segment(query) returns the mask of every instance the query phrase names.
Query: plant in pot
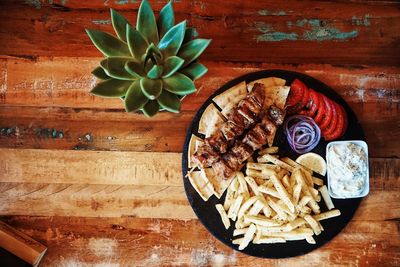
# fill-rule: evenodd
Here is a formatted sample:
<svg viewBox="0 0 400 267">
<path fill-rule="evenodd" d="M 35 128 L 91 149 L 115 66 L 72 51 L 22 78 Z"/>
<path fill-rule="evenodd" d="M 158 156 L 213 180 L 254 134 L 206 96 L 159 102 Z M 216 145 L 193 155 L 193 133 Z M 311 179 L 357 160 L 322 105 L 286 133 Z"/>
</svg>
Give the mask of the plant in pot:
<svg viewBox="0 0 400 267">
<path fill-rule="evenodd" d="M 207 72 L 207 68 L 196 60 L 207 47 L 211 40 L 196 38 L 198 34 L 194 28 L 188 27 L 185 20 L 175 25 L 175 17 L 171 0 L 164 6 L 156 19 L 153 11 L 147 0 L 143 0 L 138 12 L 136 28 L 132 26 L 124 16 L 111 9 L 111 18 L 113 27 L 117 36 L 102 31 L 86 29 L 86 31 L 92 42 L 105 57 L 97 68 L 92 71 L 93 75 L 102 80 L 91 91 L 95 96 L 121 98 L 124 102 L 126 112 L 134 112 L 141 111 L 148 117 L 154 116 L 158 111 L 163 110 L 177 113 L 180 109 L 183 97 L 196 91 L 194 80 L 199 78 Z"/>
</svg>

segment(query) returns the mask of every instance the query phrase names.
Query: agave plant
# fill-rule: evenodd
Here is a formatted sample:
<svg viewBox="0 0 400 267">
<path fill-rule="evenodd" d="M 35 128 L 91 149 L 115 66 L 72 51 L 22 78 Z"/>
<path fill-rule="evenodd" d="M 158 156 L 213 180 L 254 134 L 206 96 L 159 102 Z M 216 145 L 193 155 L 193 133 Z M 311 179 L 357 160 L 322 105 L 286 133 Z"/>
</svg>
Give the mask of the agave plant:
<svg viewBox="0 0 400 267">
<path fill-rule="evenodd" d="M 196 60 L 209 44 L 211 40 L 196 38 L 198 35 L 195 29 L 187 26 L 186 20 L 175 25 L 175 21 L 172 1 L 168 2 L 159 13 L 157 20 L 151 7 L 147 0 L 143 0 L 138 11 L 136 29 L 132 26 L 124 16 L 111 9 L 112 24 L 117 36 L 97 30 L 86 30 L 92 42 L 104 55 L 105 59 L 100 62 L 100 66 L 94 69 L 92 73 L 102 81 L 91 90 L 92 94 L 103 97 L 115 97 L 120 98 L 124 101 L 126 112 L 133 112 L 141 110 L 146 116 L 153 116 L 160 110 L 164 109 L 171 112 L 179 112 L 181 105 L 181 101 L 183 97 L 196 91 L 194 80 L 199 78 L 207 72 L 207 68 Z"/>
</svg>

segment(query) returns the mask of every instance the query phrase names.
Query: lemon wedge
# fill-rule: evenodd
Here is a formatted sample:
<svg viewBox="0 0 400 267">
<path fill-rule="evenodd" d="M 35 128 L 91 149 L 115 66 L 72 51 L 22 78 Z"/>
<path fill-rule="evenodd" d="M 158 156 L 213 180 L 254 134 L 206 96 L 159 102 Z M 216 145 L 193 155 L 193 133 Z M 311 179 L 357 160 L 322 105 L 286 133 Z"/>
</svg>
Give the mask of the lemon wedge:
<svg viewBox="0 0 400 267">
<path fill-rule="evenodd" d="M 325 160 L 319 155 L 315 153 L 307 153 L 300 156 L 296 159 L 296 162 L 324 176 L 326 175 L 326 170 L 327 168 Z"/>
</svg>

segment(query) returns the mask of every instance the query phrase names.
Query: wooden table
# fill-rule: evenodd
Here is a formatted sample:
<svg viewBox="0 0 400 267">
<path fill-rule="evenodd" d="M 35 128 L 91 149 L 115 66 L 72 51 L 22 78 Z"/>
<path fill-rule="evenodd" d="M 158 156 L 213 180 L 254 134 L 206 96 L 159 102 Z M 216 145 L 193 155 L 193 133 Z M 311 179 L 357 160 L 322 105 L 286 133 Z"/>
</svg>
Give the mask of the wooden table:
<svg viewBox="0 0 400 267">
<path fill-rule="evenodd" d="M 210 69 L 206 76 L 197 81 L 198 92 L 186 98 L 180 114 L 162 113 L 151 119 L 135 114 L 125 114 L 120 101 L 93 97 L 88 93 L 96 81 L 89 72 L 98 64 L 101 56 L 84 32 L 84 27 L 111 31 L 109 8 L 113 7 L 134 21 L 140 1 L 122 0 L 101 1 L 55 0 L 9 0 L 0 2 L 0 212 L 2 220 L 49 246 L 41 266 L 85 266 L 95 264 L 106 266 L 157 266 L 161 265 L 228 266 L 400 266 L 400 118 L 400 5 L 394 1 L 319 1 L 243 1 L 182 0 L 175 3 L 178 21 L 185 19 L 200 32 L 201 37 L 214 39 L 201 60 Z M 351 105 L 365 130 L 370 151 L 371 192 L 363 201 L 354 218 L 338 237 L 318 250 L 301 257 L 277 260 L 256 259 L 234 251 L 218 241 L 199 223 L 189 205 L 182 185 L 181 156 L 185 132 L 197 109 L 210 94 L 226 82 L 241 75 L 264 69 L 285 69 L 306 73 L 331 86 Z M 155 10 L 159 11 L 165 1 L 151 1 Z"/>
</svg>

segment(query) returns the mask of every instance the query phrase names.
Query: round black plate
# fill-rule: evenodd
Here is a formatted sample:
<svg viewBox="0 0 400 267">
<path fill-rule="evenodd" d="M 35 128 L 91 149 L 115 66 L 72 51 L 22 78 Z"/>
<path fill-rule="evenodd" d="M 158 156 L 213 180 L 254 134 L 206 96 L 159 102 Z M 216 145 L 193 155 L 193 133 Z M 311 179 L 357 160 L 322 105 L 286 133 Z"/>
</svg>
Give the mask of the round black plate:
<svg viewBox="0 0 400 267">
<path fill-rule="evenodd" d="M 191 206 L 199 219 L 206 228 L 218 239 L 237 251 L 238 246 L 232 244 L 234 226 L 232 225 L 227 231 L 223 225 L 221 219 L 215 207 L 216 204 L 222 203 L 226 193 L 222 196 L 220 200 L 213 196 L 205 203 L 191 185 L 188 179 L 184 178 L 188 170 L 187 154 L 189 141 L 192 134 L 200 136 L 197 131 L 199 119 L 207 106 L 212 103 L 212 99 L 217 95 L 237 84 L 243 81 L 249 82 L 259 79 L 269 77 L 277 77 L 285 79 L 288 86 L 294 79 L 298 78 L 309 87 L 324 94 L 344 107 L 348 115 L 349 123 L 347 131 L 341 140 L 365 140 L 364 132 L 354 113 L 344 100 L 333 90 L 329 87 L 321 82 L 309 76 L 300 73 L 282 70 L 267 70 L 258 72 L 251 73 L 235 79 L 229 82 L 223 86 L 207 99 L 195 116 L 187 132 L 184 147 L 182 162 L 183 181 L 186 193 Z M 321 222 L 325 230 L 318 236 L 314 236 L 316 243 L 315 245 L 309 244 L 304 240 L 300 241 L 289 241 L 285 243 L 277 244 L 261 244 L 255 245 L 251 243 L 242 252 L 249 255 L 266 258 L 283 258 L 296 256 L 305 254 L 324 245 L 339 233 L 347 224 L 352 218 L 362 199 L 363 198 L 356 198 L 354 199 L 333 199 L 334 206 L 341 211 L 341 216 L 322 221 Z M 298 154 L 291 150 L 282 131 L 282 127 L 280 127 L 276 135 L 274 144 L 280 147 L 279 156 L 288 156 L 293 159 L 297 158 Z M 322 139 L 313 151 L 325 158 L 325 154 L 327 142 Z M 322 200 L 320 203 L 322 211 L 327 211 Z M 327 184 L 325 177 L 321 177 L 325 182 Z"/>
</svg>

